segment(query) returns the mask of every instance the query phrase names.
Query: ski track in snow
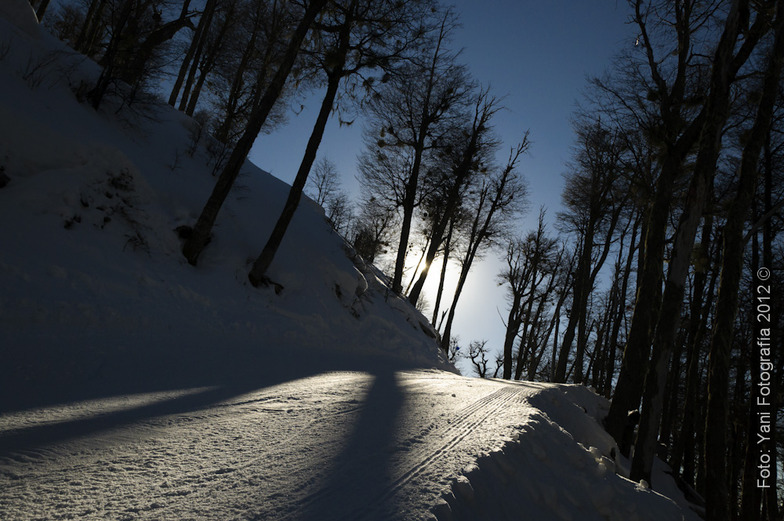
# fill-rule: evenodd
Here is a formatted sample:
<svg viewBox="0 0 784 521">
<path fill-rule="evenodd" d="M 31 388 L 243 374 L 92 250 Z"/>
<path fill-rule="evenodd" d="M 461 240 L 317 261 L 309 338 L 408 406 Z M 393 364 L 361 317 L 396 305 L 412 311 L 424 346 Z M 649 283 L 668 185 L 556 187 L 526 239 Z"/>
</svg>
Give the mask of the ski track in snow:
<svg viewBox="0 0 784 521">
<path fill-rule="evenodd" d="M 428 510 L 420 511 L 422 494 L 431 496 L 430 506 L 449 488 L 449 481 L 488 447 L 488 440 L 500 440 L 499 426 L 526 419 L 525 397 L 539 388 L 471 380 L 461 388 L 454 385 L 456 376 L 444 372 L 418 371 L 374 375 L 366 373 L 331 373 L 294 381 L 235 397 L 190 413 L 143 418 L 115 428 L 110 427 L 44 446 L 18 444 L 9 451 L 5 440 L 22 430 L 28 433 L 62 423 L 82 421 L 90 409 L 95 416 L 116 414 L 122 399 L 96 400 L 85 406 L 48 407 L 37 411 L 6 415 L 0 423 L 0 516 L 4 519 L 337 519 L 414 519 L 431 517 Z M 127 406 L 139 408 L 140 400 L 171 400 L 190 393 L 170 393 L 164 396 L 126 397 Z M 389 432 L 379 436 L 378 428 Z"/>
<path fill-rule="evenodd" d="M 503 411 L 520 412 L 527 388 L 502 387 L 436 421 L 430 422 L 415 435 L 399 442 L 397 447 L 404 455 L 399 463 L 391 480 L 382 486 L 373 497 L 366 498 L 361 505 L 354 506 L 333 519 L 359 520 L 390 519 L 399 518 L 400 512 L 395 510 L 396 503 L 409 495 L 407 488 L 421 488 L 425 483 L 443 481 L 443 466 L 452 463 L 461 450 L 468 448 L 469 454 L 475 455 L 475 451 L 480 449 L 475 442 L 488 436 L 487 424 L 490 419 L 502 416 Z M 329 503 L 333 497 L 345 497 L 354 484 L 348 480 L 322 490 L 306 499 L 301 507 L 287 519 L 298 519 L 300 511 L 317 510 L 314 505 Z M 330 520 L 334 517 L 323 517 Z M 475 440 L 467 440 L 470 436 Z"/>
</svg>

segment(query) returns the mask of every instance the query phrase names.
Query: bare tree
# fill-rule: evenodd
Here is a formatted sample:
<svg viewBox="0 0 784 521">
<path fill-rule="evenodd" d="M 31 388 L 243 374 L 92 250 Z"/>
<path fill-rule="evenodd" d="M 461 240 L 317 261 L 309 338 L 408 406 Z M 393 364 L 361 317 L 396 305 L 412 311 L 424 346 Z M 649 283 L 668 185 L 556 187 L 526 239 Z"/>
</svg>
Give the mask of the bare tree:
<svg viewBox="0 0 784 521">
<path fill-rule="evenodd" d="M 320 207 L 326 207 L 329 201 L 336 197 L 340 191 L 340 182 L 337 169 L 334 162 L 325 157 L 315 164 L 312 174 L 306 186 L 306 192 Z"/>
<path fill-rule="evenodd" d="M 150 76 L 158 52 L 181 28 L 192 26 L 188 9 L 190 0 L 184 0 L 178 17 L 166 22 L 161 18 L 167 9 L 166 2 L 162 0 L 124 0 L 111 4 L 108 12 L 104 8 L 104 4 L 97 4 L 96 11 L 92 18 L 85 22 L 85 26 L 89 23 L 97 24 L 95 32 L 102 22 L 108 24 L 110 36 L 99 59 L 102 69 L 96 84 L 87 96 L 94 108 L 98 108 L 111 85 L 119 81 L 129 86 L 131 90 L 124 96 L 131 103 Z M 99 16 L 104 13 L 105 19 Z"/>
<path fill-rule="evenodd" d="M 252 0 L 241 12 L 240 26 L 235 37 L 229 39 L 226 52 L 221 58 L 211 79 L 213 86 L 211 99 L 216 113 L 213 136 L 220 142 L 227 145 L 235 143 L 241 134 L 250 114 L 256 109 L 277 66 L 285 52 L 286 33 L 291 24 L 291 13 L 279 7 L 279 0 Z M 298 70 L 296 62 L 293 73 L 297 82 L 290 81 L 282 92 L 264 124 L 261 131 L 268 132 L 286 119 L 284 109 L 290 97 L 303 88 L 305 71 Z"/>
<path fill-rule="evenodd" d="M 368 262 L 373 263 L 378 255 L 385 252 L 385 248 L 389 247 L 391 239 L 391 230 L 396 222 L 396 213 L 386 206 L 377 204 L 376 200 L 372 198 L 360 204 L 360 210 L 355 220 L 355 235 L 353 241 L 354 249 Z"/>
<path fill-rule="evenodd" d="M 640 55 L 629 60 L 626 69 L 638 85 L 637 92 L 623 94 L 605 84 L 607 89 L 616 93 L 620 103 L 639 112 L 636 117 L 659 152 L 660 169 L 644 225 L 645 235 L 641 269 L 637 281 L 637 296 L 629 334 L 610 410 L 604 423 L 608 431 L 621 444 L 629 410 L 637 410 L 641 401 L 654 330 L 660 305 L 666 236 L 674 190 L 684 171 L 684 163 L 699 139 L 706 112 L 693 102 L 704 95 L 705 77 L 709 67 L 706 57 L 711 55 L 712 35 L 716 30 L 715 4 L 705 5 L 695 0 L 688 0 L 672 4 L 655 0 L 633 0 L 634 21 L 640 32 Z"/>
<path fill-rule="evenodd" d="M 490 120 L 500 108 L 497 98 L 490 96 L 488 90 L 482 90 L 475 95 L 469 122 L 457 137 L 451 148 L 449 174 L 442 179 L 445 183 L 444 197 L 440 202 L 443 209 L 434 217 L 429 246 L 426 253 L 424 265 L 407 297 L 412 304 L 419 299 L 431 265 L 441 246 L 448 223 L 457 210 L 474 174 L 484 169 L 483 162 L 486 156 L 493 152 L 498 143 L 491 133 Z"/>
<path fill-rule="evenodd" d="M 481 255 L 482 249 L 499 243 L 505 235 L 510 220 L 525 208 L 527 191 L 522 179 L 516 171 L 517 163 L 522 154 L 526 152 L 530 144 L 527 132 L 521 142 L 511 150 L 508 161 L 505 167 L 494 172 L 490 178 L 483 179 L 476 196 L 473 215 L 467 234 L 464 255 L 460 261 L 461 269 L 452 302 L 448 312 L 441 342 L 449 342 L 453 323 L 458 302 L 474 261 Z"/>
<path fill-rule="evenodd" d="M 667 367 L 675 340 L 684 290 L 685 281 L 698 226 L 704 209 L 721 147 L 723 129 L 730 109 L 730 89 L 737 73 L 748 58 L 761 34 L 761 30 L 754 30 L 744 36 L 740 46 L 738 40 L 742 30 L 748 29 L 741 26 L 742 20 L 748 22 L 749 6 L 748 1 L 735 1 L 732 5 L 726 19 L 723 32 L 713 56 L 709 91 L 700 117 L 702 121 L 698 152 L 686 201 L 677 228 L 654 339 L 652 357 L 646 377 L 646 386 L 635 453 L 631 473 L 632 479 L 650 479 L 653 460 L 662 411 Z M 766 23 L 767 13 L 758 13 L 756 24 Z"/>
<path fill-rule="evenodd" d="M 505 336 L 503 350 L 503 379 L 512 379 L 513 370 L 518 380 L 523 372 L 522 361 L 519 358 L 515 369 L 514 346 L 524 322 L 529 327 L 532 323 L 532 312 L 535 303 L 550 297 L 541 290 L 543 286 L 554 290 L 553 283 L 560 260 L 554 263 L 554 256 L 560 258 L 563 254 L 556 254 L 557 241 L 547 236 L 545 221 L 545 210 L 540 209 L 537 229 L 527 234 L 526 238 L 516 238 L 511 240 L 507 248 L 506 259 L 507 268 L 499 275 L 500 283 L 507 285 L 510 307 L 507 315 Z M 550 282 L 545 283 L 549 278 Z"/>
<path fill-rule="evenodd" d="M 198 23 L 192 32 L 191 41 L 180 65 L 179 72 L 175 80 L 168 102 L 171 106 L 175 106 L 176 101 L 184 82 L 190 66 L 195 56 L 201 52 L 201 48 L 206 37 L 206 33 L 210 26 L 215 9 L 218 0 L 207 0 L 207 1 L 199 17 Z"/>
<path fill-rule="evenodd" d="M 367 152 L 361 157 L 359 166 L 363 185 L 379 202 L 387 200 L 402 212 L 393 279 L 393 290 L 402 293 L 402 282 L 415 211 L 422 200 L 421 179 L 427 167 L 428 154 L 444 146 L 443 139 L 452 129 L 452 120 L 458 112 L 471 87 L 465 67 L 456 63 L 456 54 L 448 49 L 448 42 L 457 24 L 456 18 L 450 9 L 438 13 L 440 19 L 425 53 L 412 59 L 409 64 L 392 75 L 368 106 L 371 120 L 365 134 Z"/>
<path fill-rule="evenodd" d="M 726 487 L 728 482 L 725 458 L 726 446 L 725 430 L 714 426 L 726 424 L 729 384 L 731 334 L 738 307 L 738 294 L 745 243 L 743 228 L 751 207 L 758 174 L 758 163 L 772 115 L 784 63 L 784 2 L 778 1 L 776 5 L 774 27 L 775 39 L 770 50 L 755 120 L 746 140 L 739 172 L 737 193 L 730 209 L 724 229 L 721 275 L 717 304 L 716 319 L 711 341 L 708 386 L 708 397 L 705 438 L 707 521 L 727 521 L 731 518 Z M 775 518 L 775 513 L 770 513 L 770 519 Z"/>
<path fill-rule="evenodd" d="M 349 80 L 348 89 L 353 87 L 350 82 L 369 70 L 376 70 L 382 67 L 388 67 L 419 40 L 424 31 L 421 19 L 420 2 L 413 0 L 406 2 L 393 1 L 375 2 L 368 0 L 351 0 L 336 5 L 330 19 L 319 23 L 319 29 L 326 47 L 315 58 L 327 75 L 327 87 L 318 116 L 287 200 L 268 240 L 249 273 L 249 279 L 255 287 L 270 282 L 266 275 L 296 210 L 329 117 L 336 99 L 341 80 Z M 372 83 L 365 78 L 360 81 L 364 86 Z"/>
<path fill-rule="evenodd" d="M 316 163 L 306 185 L 305 193 L 324 209 L 326 219 L 335 231 L 345 235 L 348 231 L 354 216 L 348 196 L 342 190 L 337 168 L 332 161 L 325 157 Z"/>
<path fill-rule="evenodd" d="M 210 235 L 218 214 L 238 175 L 247 155 L 279 96 L 290 73 L 306 35 L 317 16 L 325 6 L 328 0 L 312 0 L 305 5 L 303 14 L 293 32 L 277 70 L 256 107 L 250 115 L 245 129 L 221 173 L 217 182 L 189 237 L 183 246 L 183 254 L 191 265 L 196 265 L 199 256 L 210 240 Z"/>
<path fill-rule="evenodd" d="M 547 256 L 541 268 L 546 274 L 546 283 L 543 287 L 535 288 L 533 295 L 529 296 L 520 332 L 515 373 L 515 379 L 521 380 L 525 371 L 527 380 L 533 380 L 539 377 L 550 377 L 550 371 L 540 367 L 548 346 L 548 340 L 552 337 L 556 325 L 560 320 L 560 310 L 563 306 L 574 278 L 568 266 L 570 253 L 562 242 Z"/>
<path fill-rule="evenodd" d="M 226 51 L 231 41 L 238 39 L 238 35 L 242 10 L 241 0 L 232 0 L 221 3 L 218 9 L 213 8 L 209 13 L 209 20 L 214 22 L 201 33 L 195 55 L 192 57 L 191 64 L 182 93 L 179 109 L 188 115 L 193 116 L 203 88 L 208 77 L 211 76 L 219 61 L 225 59 Z"/>
<path fill-rule="evenodd" d="M 493 374 L 489 377 L 489 367 L 490 361 L 488 358 L 489 350 L 486 346 L 487 340 L 471 341 L 469 345 L 469 349 L 467 357 L 471 362 L 478 377 L 483 378 L 497 378 L 499 371 L 503 364 L 502 358 L 498 357 L 494 360 L 495 366 L 493 370 Z"/>
<path fill-rule="evenodd" d="M 600 121 L 593 122 L 587 121 L 577 125 L 578 150 L 573 171 L 567 176 L 563 196 L 566 211 L 559 214 L 559 219 L 564 230 L 578 234 L 579 248 L 571 310 L 555 370 L 555 381 L 562 382 L 566 381 L 569 353 L 576 334 L 577 340 L 574 381 L 582 384 L 585 346 L 587 341 L 588 300 L 597 276 L 607 257 L 619 219 L 626 203 L 622 181 L 623 168 L 621 158 L 624 151 L 624 141 L 614 132 L 604 127 Z"/>
</svg>

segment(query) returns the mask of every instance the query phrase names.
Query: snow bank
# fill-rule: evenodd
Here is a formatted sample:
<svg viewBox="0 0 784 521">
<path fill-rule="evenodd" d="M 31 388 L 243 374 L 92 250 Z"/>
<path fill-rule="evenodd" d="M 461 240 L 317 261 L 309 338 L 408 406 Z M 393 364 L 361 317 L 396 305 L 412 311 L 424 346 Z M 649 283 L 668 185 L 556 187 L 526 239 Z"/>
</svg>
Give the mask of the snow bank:
<svg viewBox="0 0 784 521">
<path fill-rule="evenodd" d="M 669 497 L 617 475 L 617 448 L 611 437 L 601 428 L 597 419 L 606 415 L 610 403 L 581 386 L 549 385 L 527 399 L 528 404 L 536 410 L 503 447 L 481 457 L 452 482 L 452 488 L 432 510 L 438 521 L 515 519 L 522 515 L 527 519 L 606 521 L 625 521 L 700 520 L 679 491 L 673 489 L 671 477 L 664 475 L 664 465 L 658 465 L 653 481 L 669 493 Z"/>
</svg>

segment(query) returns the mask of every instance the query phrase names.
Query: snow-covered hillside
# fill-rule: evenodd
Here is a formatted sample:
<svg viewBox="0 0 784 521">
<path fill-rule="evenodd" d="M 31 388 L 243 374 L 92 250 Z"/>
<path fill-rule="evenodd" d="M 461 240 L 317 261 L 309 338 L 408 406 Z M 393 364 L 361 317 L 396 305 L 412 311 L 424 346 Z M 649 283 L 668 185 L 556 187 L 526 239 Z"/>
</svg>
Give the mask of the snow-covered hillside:
<svg viewBox="0 0 784 521">
<path fill-rule="evenodd" d="M 194 373 L 234 378 L 237 366 L 255 371 L 270 367 L 307 365 L 310 358 L 353 357 L 359 351 L 438 366 L 440 356 L 433 339 L 423 334 L 428 322 L 396 296 L 389 294 L 373 267 L 350 261 L 341 239 L 331 231 L 320 208 L 309 202 L 301 205 L 270 276 L 286 288 L 281 294 L 253 289 L 246 281 L 250 261 L 259 253 L 287 194 L 288 186 L 248 163 L 218 220 L 214 238 L 195 269 L 184 262 L 175 228 L 193 224 L 215 183 L 202 142 L 190 158 L 195 122 L 166 106 L 98 113 L 77 101 L 72 90 L 98 72 L 42 33 L 29 46 L 19 31 L 4 21 L 2 31 L 8 51 L 2 61 L 0 163 L 11 182 L 0 193 L 2 317 L 11 363 L 3 365 L 2 384 L 62 380 L 104 380 L 115 386 L 121 380 L 193 378 Z"/>
<path fill-rule="evenodd" d="M 661 467 L 653 482 L 660 494 L 619 476 L 626 462 L 614 460 L 615 445 L 597 423 L 608 403 L 582 387 L 463 379 L 443 360 L 426 319 L 389 290 L 381 273 L 354 257 L 314 203 L 303 202 L 270 273 L 285 289 L 253 289 L 246 280 L 249 264 L 260 251 L 289 187 L 249 163 L 220 215 L 214 238 L 195 269 L 183 260 L 176 228 L 193 223 L 214 184 L 208 155 L 194 122 L 164 104 L 132 110 L 108 104 L 100 113 L 77 101 L 77 92 L 96 78 L 97 68 L 39 29 L 26 0 L 1 0 L 0 5 L 0 239 L 0 519 L 495 519 L 697 519 Z"/>
</svg>

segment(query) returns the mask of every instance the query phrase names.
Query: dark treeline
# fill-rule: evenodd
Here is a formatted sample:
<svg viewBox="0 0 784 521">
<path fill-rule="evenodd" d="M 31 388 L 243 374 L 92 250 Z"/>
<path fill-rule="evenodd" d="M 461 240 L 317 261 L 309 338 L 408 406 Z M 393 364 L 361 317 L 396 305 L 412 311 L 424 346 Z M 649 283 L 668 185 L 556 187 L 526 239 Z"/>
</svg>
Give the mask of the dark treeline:
<svg viewBox="0 0 784 521">
<path fill-rule="evenodd" d="M 631 461 L 631 479 L 649 481 L 655 453 L 668 462 L 680 484 L 704 496 L 707 520 L 754 519 L 777 520 L 784 514 L 776 480 L 784 436 L 780 429 L 784 366 L 781 353 L 782 213 L 784 202 L 784 106 L 782 102 L 782 61 L 784 57 L 784 0 L 629 0 L 630 21 L 638 36 L 622 45 L 611 71 L 590 81 L 574 123 L 574 153 L 564 176 L 563 204 L 550 227 L 543 207 L 534 230 L 519 229 L 520 216 L 528 209 L 527 185 L 517 166 L 530 145 L 527 131 L 504 144 L 492 127 L 503 101 L 468 70 L 453 39 L 460 20 L 453 9 L 429 0 L 61 0 L 55 8 L 40 0 L 32 2 L 39 17 L 56 35 L 98 63 L 101 73 L 94 85 L 80 86 L 78 94 L 97 109 L 109 102 L 133 108 L 161 98 L 195 119 L 194 144 L 208 147 L 217 182 L 196 223 L 181 232 L 184 256 L 194 266 L 212 237 L 220 211 L 256 138 L 284 121 L 288 107 L 305 96 L 321 95 L 319 111 L 283 212 L 248 274 L 254 286 L 273 284 L 267 273 L 305 190 L 323 207 L 330 223 L 366 261 L 379 263 L 389 274 L 392 290 L 421 306 L 426 279 L 438 279 L 437 295 L 429 297 L 433 323 L 445 352 L 456 357 L 455 314 L 472 267 L 486 255 L 497 255 L 505 266 L 497 278 L 508 294 L 502 347 L 474 339 L 465 355 L 480 376 L 586 384 L 612 400 L 605 426 Z M 349 125 L 358 117 L 364 122 L 364 147 L 358 157 L 360 199 L 352 202 L 340 189 L 337 169 L 327 158 L 315 161 L 327 123 L 332 116 Z M 767 489 L 758 486 L 762 453 L 770 473 Z M 448 267 L 457 267 L 457 284 L 449 294 L 445 283 Z M 633 418 L 640 417 L 636 436 L 629 436 Z"/>
</svg>

